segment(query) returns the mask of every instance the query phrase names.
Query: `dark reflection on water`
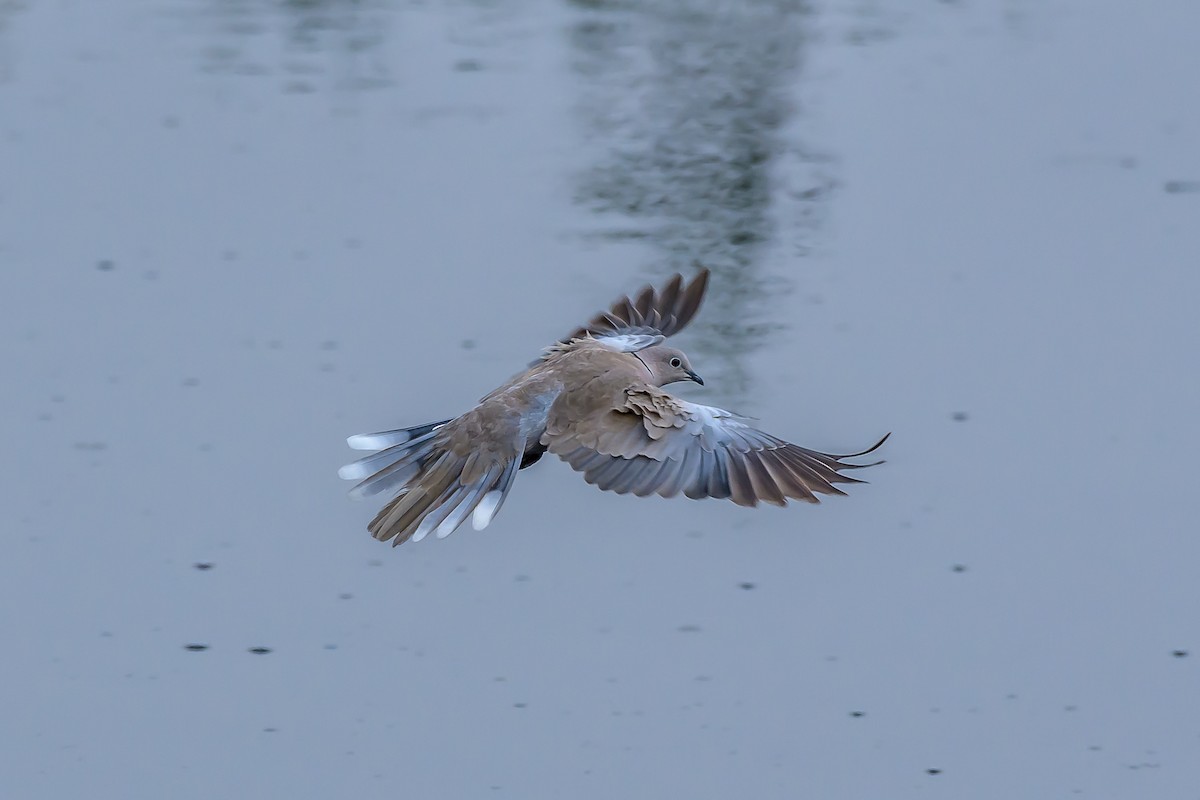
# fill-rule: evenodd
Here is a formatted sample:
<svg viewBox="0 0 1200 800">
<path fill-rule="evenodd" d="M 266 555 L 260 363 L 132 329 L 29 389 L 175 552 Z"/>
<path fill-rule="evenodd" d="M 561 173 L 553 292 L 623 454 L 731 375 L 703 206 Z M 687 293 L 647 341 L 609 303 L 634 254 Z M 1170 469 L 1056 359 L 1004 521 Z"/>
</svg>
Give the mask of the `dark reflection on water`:
<svg viewBox="0 0 1200 800">
<path fill-rule="evenodd" d="M 190 20 L 201 20 L 199 27 L 210 38 L 201 49 L 202 68 L 211 73 L 274 77 L 280 79 L 282 90 L 302 94 L 328 88 L 359 90 L 392 86 L 393 80 L 388 62 L 379 45 L 383 44 L 395 15 L 395 3 L 384 0 L 193 0 L 185 13 Z"/>
<path fill-rule="evenodd" d="M 772 167 L 782 148 L 780 128 L 790 114 L 806 20 L 803 3 L 793 0 L 749 0 L 723 3 L 700 0 L 650 0 L 640 3 L 575 0 L 578 16 L 570 31 L 572 69 L 583 87 L 579 114 L 602 155 L 579 179 L 577 199 L 613 223 L 601 236 L 612 239 L 638 238 L 650 241 L 658 252 L 649 270 L 656 275 L 691 270 L 695 261 L 711 267 L 719 278 L 698 325 L 702 351 L 718 358 L 727 396 L 738 397 L 750 380 L 739 354 L 758 345 L 777 325 L 760 314 L 777 284 L 763 267 L 763 253 L 774 235 Z"/>
</svg>

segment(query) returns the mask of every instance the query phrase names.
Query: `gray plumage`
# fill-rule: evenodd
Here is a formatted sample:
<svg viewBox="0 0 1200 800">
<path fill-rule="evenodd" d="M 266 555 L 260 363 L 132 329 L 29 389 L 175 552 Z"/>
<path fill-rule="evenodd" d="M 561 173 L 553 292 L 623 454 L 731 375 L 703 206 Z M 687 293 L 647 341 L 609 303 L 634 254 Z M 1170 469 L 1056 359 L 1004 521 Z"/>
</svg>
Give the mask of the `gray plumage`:
<svg viewBox="0 0 1200 800">
<path fill-rule="evenodd" d="M 817 503 L 817 494 L 845 494 L 835 484 L 862 482 L 840 473 L 870 465 L 843 461 L 875 451 L 888 437 L 858 454 L 830 455 L 799 447 L 752 427 L 747 420 L 723 409 L 687 402 L 660 389 L 680 379 L 703 383 L 682 351 L 664 344 L 665 338 L 687 327 L 702 302 L 710 273 L 705 268 L 687 284 L 677 273 L 658 291 L 647 285 L 632 299 L 624 297 L 547 350 L 539 361 L 482 399 L 476 407 L 456 418 L 402 429 L 352 436 L 347 440 L 352 448 L 378 451 L 340 469 L 339 476 L 360 481 L 351 493 L 355 498 L 397 492 L 368 526 L 375 538 L 397 544 L 433 533 L 444 538 L 470 517 L 476 530 L 486 527 L 504 502 L 519 469 L 533 464 L 547 451 L 559 456 L 594 486 L 621 494 L 727 498 L 740 505 L 784 504 L 790 499 Z"/>
</svg>

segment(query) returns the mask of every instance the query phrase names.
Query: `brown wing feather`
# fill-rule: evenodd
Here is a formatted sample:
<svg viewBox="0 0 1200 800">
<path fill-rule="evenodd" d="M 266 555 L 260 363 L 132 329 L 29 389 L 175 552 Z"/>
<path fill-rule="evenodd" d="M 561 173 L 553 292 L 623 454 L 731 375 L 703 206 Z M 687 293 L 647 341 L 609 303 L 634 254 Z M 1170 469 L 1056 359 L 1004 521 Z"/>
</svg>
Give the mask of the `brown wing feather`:
<svg viewBox="0 0 1200 800">
<path fill-rule="evenodd" d="M 699 309 L 706 291 L 710 271 L 703 267 L 685 287 L 683 276 L 676 272 L 661 289 L 657 290 L 651 285 L 647 285 L 634 295 L 634 300 L 626 295 L 615 300 L 609 310 L 598 313 L 591 321 L 575 330 L 561 341 L 590 336 L 610 335 L 635 330 L 640 331 L 651 330 L 669 337 L 686 327 Z"/>
</svg>

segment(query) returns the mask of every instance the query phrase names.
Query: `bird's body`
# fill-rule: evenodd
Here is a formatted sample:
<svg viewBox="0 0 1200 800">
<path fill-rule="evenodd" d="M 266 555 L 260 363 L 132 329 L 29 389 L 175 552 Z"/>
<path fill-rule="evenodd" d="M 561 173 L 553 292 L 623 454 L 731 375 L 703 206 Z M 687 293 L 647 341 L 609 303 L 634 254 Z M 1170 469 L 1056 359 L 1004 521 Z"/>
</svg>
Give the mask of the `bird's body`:
<svg viewBox="0 0 1200 800">
<path fill-rule="evenodd" d="M 859 482 L 838 472 L 867 465 L 843 464 L 842 458 L 800 448 L 747 425 L 744 419 L 721 409 L 690 403 L 666 393 L 661 387 L 677 380 L 701 381 L 682 352 L 662 342 L 687 324 L 698 308 L 709 276 L 706 270 L 685 287 L 678 274 L 658 293 L 646 286 L 634 302 L 624 297 L 584 327 L 549 348 L 540 360 L 483 398 L 473 409 L 456 418 L 400 430 L 349 437 L 351 447 L 381 451 L 341 468 L 342 478 L 362 480 L 351 493 L 359 498 L 390 490 L 399 491 L 368 526 L 374 537 L 397 544 L 433 533 L 445 537 L 471 516 L 475 529 L 484 528 L 500 508 L 519 469 L 533 464 L 547 451 L 558 455 L 601 489 L 645 495 L 729 498 L 744 506 L 761 501 L 782 505 L 790 498 L 816 502 L 814 492 L 843 494 L 832 484 Z"/>
</svg>

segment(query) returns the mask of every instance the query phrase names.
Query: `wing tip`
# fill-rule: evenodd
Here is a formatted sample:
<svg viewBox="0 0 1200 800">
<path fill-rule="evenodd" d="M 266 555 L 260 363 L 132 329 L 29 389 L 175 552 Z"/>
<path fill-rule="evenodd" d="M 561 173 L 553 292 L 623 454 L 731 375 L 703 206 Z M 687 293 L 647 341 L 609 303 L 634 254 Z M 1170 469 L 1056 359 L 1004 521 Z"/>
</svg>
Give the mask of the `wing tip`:
<svg viewBox="0 0 1200 800">
<path fill-rule="evenodd" d="M 825 454 L 829 457 L 839 460 L 853 458 L 858 458 L 869 454 L 880 448 L 890 437 L 893 433 L 889 431 L 875 443 L 866 449 L 855 453 L 847 454 Z M 851 465 L 844 465 L 845 468 L 864 468 L 881 464 L 886 463 L 885 458 L 871 464 Z"/>
</svg>

